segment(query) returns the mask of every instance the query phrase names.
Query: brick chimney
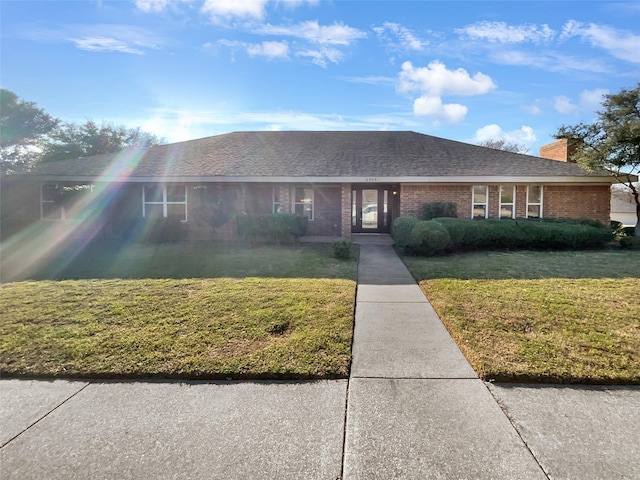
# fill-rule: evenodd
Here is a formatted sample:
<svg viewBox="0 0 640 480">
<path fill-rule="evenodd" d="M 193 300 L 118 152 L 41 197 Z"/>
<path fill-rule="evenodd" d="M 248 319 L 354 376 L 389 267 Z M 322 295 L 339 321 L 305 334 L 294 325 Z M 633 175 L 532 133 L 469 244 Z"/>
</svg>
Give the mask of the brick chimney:
<svg viewBox="0 0 640 480">
<path fill-rule="evenodd" d="M 539 156 L 543 158 L 565 162 L 576 162 L 572 158 L 577 149 L 578 142 L 574 140 L 564 138 L 540 147 Z"/>
</svg>

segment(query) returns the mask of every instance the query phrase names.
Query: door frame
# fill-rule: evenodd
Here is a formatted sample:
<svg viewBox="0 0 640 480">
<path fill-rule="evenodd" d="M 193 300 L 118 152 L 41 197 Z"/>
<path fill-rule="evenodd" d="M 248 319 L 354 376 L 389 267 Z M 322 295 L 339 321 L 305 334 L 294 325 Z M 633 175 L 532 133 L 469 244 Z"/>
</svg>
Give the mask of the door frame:
<svg viewBox="0 0 640 480">
<path fill-rule="evenodd" d="M 394 212 L 399 208 L 395 205 L 399 202 L 399 186 L 395 186 L 390 184 L 352 184 L 351 189 L 351 233 L 389 233 L 391 228 L 391 223 L 394 217 Z M 376 228 L 363 228 L 362 221 L 363 199 L 362 190 L 377 190 L 377 224 Z M 385 190 L 387 193 L 387 211 L 380 216 L 380 212 L 384 212 L 384 200 Z"/>
</svg>

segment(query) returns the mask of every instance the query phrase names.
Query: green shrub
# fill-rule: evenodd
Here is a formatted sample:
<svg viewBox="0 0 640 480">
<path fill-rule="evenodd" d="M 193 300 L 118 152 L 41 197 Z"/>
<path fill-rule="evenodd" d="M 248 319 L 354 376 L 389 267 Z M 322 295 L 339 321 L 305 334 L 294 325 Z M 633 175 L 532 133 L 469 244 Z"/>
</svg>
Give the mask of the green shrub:
<svg viewBox="0 0 640 480">
<path fill-rule="evenodd" d="M 418 221 L 418 218 L 407 216 L 400 216 L 393 221 L 391 229 L 391 235 L 397 247 L 404 249 L 411 242 L 410 238 L 411 234 L 413 228 Z"/>
<path fill-rule="evenodd" d="M 308 223 L 308 217 L 291 214 L 278 213 L 267 215 L 238 215 L 236 218 L 238 236 L 242 239 L 254 243 L 296 243 L 298 239 L 306 234 Z"/>
<path fill-rule="evenodd" d="M 341 259 L 347 259 L 351 257 L 352 246 L 352 242 L 347 239 L 338 239 L 332 244 L 334 256 Z"/>
<path fill-rule="evenodd" d="M 634 250 L 640 250 L 640 237 L 630 236 L 625 236 L 620 238 L 620 245 L 624 248 Z"/>
<path fill-rule="evenodd" d="M 453 252 L 488 249 L 571 249 L 576 250 L 602 248 L 614 238 L 611 231 L 600 224 L 592 224 L 580 221 L 575 222 L 526 220 L 502 220 L 492 219 L 471 221 L 461 219 L 443 218 L 434 220 L 443 225 L 448 231 L 450 239 L 445 251 Z"/>
<path fill-rule="evenodd" d="M 410 253 L 427 256 L 431 256 L 443 252 L 450 241 L 450 235 L 444 226 L 437 222 L 433 221 L 418 221 L 414 226 L 410 235 L 410 242 L 406 247 L 407 253 Z"/>
<path fill-rule="evenodd" d="M 452 202 L 441 201 L 432 202 L 423 204 L 421 208 L 421 215 L 424 220 L 431 220 L 437 218 L 443 218 L 447 217 L 456 218 L 457 216 L 457 207 L 456 203 Z"/>
</svg>

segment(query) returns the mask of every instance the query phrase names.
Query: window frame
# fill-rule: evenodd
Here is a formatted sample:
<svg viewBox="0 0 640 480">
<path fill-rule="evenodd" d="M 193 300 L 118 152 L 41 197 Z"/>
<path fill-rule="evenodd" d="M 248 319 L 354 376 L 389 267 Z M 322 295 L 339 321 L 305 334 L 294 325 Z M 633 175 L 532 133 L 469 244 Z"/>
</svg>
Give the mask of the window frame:
<svg viewBox="0 0 640 480">
<path fill-rule="evenodd" d="M 279 185 L 277 186 L 273 186 L 272 189 L 272 213 L 274 214 L 283 212 L 282 211 L 282 206 L 280 186 Z"/>
<path fill-rule="evenodd" d="M 474 185 L 470 188 L 472 188 L 472 200 L 471 217 L 472 219 L 481 218 L 488 219 L 489 188 L 488 185 Z M 476 193 L 475 191 L 476 187 L 483 187 L 485 190 L 485 203 L 476 202 Z M 476 217 L 474 214 L 476 206 L 484 206 L 484 217 Z"/>
<path fill-rule="evenodd" d="M 499 203 L 498 218 L 502 219 L 503 218 L 507 218 L 516 219 L 516 185 L 512 184 L 511 185 L 507 184 L 508 185 L 499 185 Z M 503 202 L 502 199 L 503 187 L 512 187 L 512 202 Z M 503 206 L 511 206 L 511 217 L 502 216 L 502 210 Z"/>
<path fill-rule="evenodd" d="M 310 209 L 311 216 L 303 215 L 308 217 L 309 221 L 313 221 L 315 217 L 315 189 L 311 186 L 293 186 L 291 194 L 294 202 L 291 202 L 292 207 L 292 213 L 296 214 L 296 205 L 302 205 L 304 210 L 304 205 L 311 205 L 311 211 Z M 296 191 L 297 189 L 310 190 L 311 194 L 310 202 L 305 202 L 306 198 L 302 201 L 297 201 Z"/>
<path fill-rule="evenodd" d="M 543 185 L 528 185 L 527 187 L 526 204 L 526 208 L 525 212 L 526 218 L 543 218 L 544 191 Z M 540 202 L 530 202 L 530 191 L 531 187 L 540 187 Z M 529 206 L 539 206 L 539 217 L 529 217 Z"/>
<path fill-rule="evenodd" d="M 184 211 L 185 209 L 184 217 L 179 220 L 185 224 L 188 220 L 188 189 L 186 184 L 176 184 L 154 183 L 144 183 L 142 186 L 142 217 L 147 219 L 147 205 L 162 205 L 163 214 L 161 218 L 168 218 L 168 205 L 184 205 Z M 157 187 L 162 187 L 162 201 L 146 201 L 146 188 L 150 186 Z M 182 187 L 184 190 L 184 201 L 176 202 L 178 201 L 168 201 L 168 188 L 174 188 L 177 187 Z"/>
<path fill-rule="evenodd" d="M 46 221 L 83 221 L 87 219 L 89 215 L 86 207 L 81 209 L 77 208 L 78 204 L 73 202 L 69 204 L 72 208 L 68 210 L 67 209 L 64 202 L 59 204 L 54 200 L 45 200 L 44 191 L 46 187 L 56 185 L 49 183 L 44 183 L 40 185 L 40 219 Z M 59 215 L 54 218 L 50 215 L 45 215 L 45 210 L 44 205 L 46 204 L 55 206 Z M 89 193 L 93 192 L 94 184 L 90 184 L 90 189 Z M 72 215 L 68 214 L 71 209 Z M 86 192 L 81 194 L 86 196 Z M 76 214 L 73 216 L 74 210 Z"/>
</svg>

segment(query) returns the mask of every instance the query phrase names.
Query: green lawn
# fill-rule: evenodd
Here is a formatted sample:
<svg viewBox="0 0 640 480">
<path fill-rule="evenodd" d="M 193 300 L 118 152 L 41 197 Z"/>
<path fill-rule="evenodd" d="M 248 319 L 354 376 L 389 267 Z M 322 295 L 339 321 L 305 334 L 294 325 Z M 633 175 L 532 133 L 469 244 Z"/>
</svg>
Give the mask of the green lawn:
<svg viewBox="0 0 640 480">
<path fill-rule="evenodd" d="M 31 273 L 32 280 L 10 282 L 0 286 L 0 373 L 4 375 L 112 378 L 159 377 L 182 378 L 325 378 L 347 377 L 349 372 L 357 262 L 355 257 L 348 261 L 334 259 L 328 245 L 306 245 L 294 247 L 231 247 L 207 242 L 200 244 L 129 245 L 97 244 L 71 259 L 50 261 Z"/>
<path fill-rule="evenodd" d="M 479 375 L 486 380 L 575 383 L 640 384 L 640 252 L 606 250 L 583 252 L 549 252 L 479 253 L 431 258 L 404 257 L 405 262 L 465 355 Z"/>
</svg>

